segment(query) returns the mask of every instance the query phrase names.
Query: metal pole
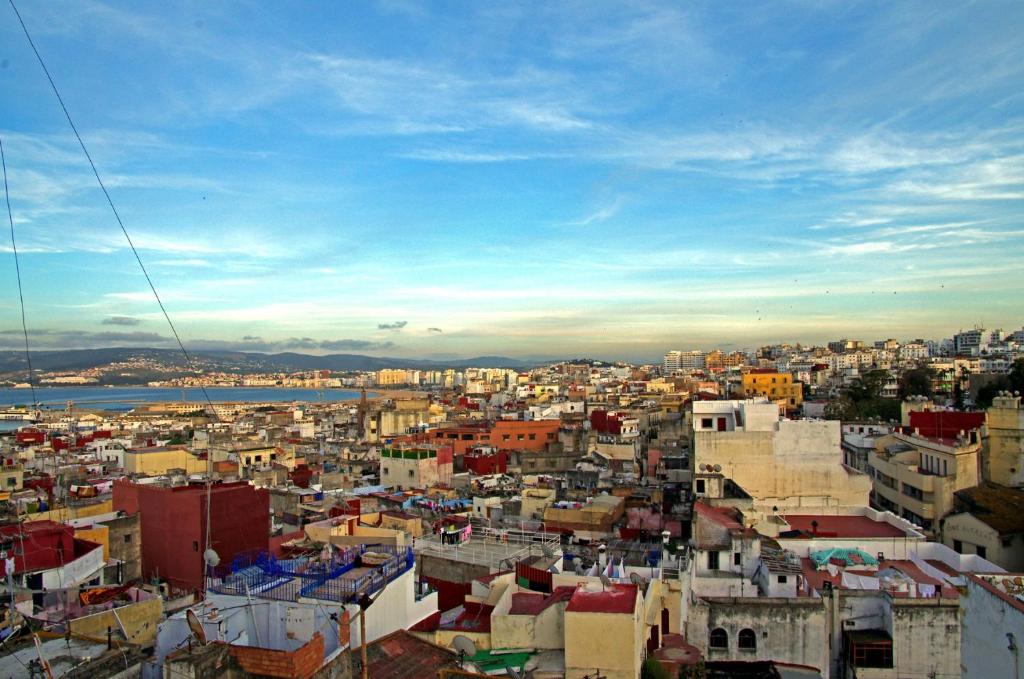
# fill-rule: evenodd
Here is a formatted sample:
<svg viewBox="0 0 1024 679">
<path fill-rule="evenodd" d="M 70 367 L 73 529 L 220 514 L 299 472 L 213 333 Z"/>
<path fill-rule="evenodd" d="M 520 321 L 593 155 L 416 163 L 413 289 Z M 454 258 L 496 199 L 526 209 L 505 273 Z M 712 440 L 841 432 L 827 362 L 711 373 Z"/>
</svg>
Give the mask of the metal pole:
<svg viewBox="0 0 1024 679">
<path fill-rule="evenodd" d="M 360 611 L 360 622 L 361 660 L 362 668 L 361 675 L 362 679 L 368 679 L 368 674 L 367 647 L 365 625 L 365 608 Z"/>
</svg>

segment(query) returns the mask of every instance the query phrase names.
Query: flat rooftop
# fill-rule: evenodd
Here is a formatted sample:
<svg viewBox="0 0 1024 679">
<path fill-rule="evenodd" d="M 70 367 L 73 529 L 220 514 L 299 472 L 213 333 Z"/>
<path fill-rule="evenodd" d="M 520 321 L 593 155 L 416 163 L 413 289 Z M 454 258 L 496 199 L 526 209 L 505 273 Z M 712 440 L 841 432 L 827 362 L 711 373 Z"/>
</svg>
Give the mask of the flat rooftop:
<svg viewBox="0 0 1024 679">
<path fill-rule="evenodd" d="M 797 530 L 818 537 L 857 538 L 874 538 L 907 537 L 907 533 L 900 528 L 889 523 L 875 520 L 867 516 L 853 515 L 802 515 L 786 514 L 781 517 L 789 524 L 791 530 Z M 816 525 L 811 524 L 816 521 Z"/>
<path fill-rule="evenodd" d="M 555 533 L 536 532 L 516 529 L 493 529 L 474 526 L 470 539 L 458 544 L 443 544 L 437 534 L 426 535 L 415 540 L 414 550 L 417 554 L 442 558 L 465 563 L 485 565 L 495 569 L 511 568 L 510 564 L 529 560 L 535 568 L 546 569 L 558 562 L 561 556 L 560 536 Z"/>
</svg>

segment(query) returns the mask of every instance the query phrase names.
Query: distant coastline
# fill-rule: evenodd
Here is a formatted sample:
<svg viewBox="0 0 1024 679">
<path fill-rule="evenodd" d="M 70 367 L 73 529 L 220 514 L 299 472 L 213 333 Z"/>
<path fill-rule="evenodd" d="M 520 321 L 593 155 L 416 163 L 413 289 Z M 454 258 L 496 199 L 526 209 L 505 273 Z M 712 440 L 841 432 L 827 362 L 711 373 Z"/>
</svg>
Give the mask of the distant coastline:
<svg viewBox="0 0 1024 679">
<path fill-rule="evenodd" d="M 45 410 L 61 409 L 70 401 L 77 407 L 99 410 L 126 411 L 144 404 L 166 402 L 203 402 L 205 398 L 200 387 L 172 388 L 168 387 L 87 385 L 89 386 L 48 386 L 36 388 L 36 398 Z M 317 389 L 262 387 L 206 387 L 206 392 L 215 403 L 239 403 L 342 402 L 358 400 L 361 396 L 359 391 L 348 388 L 331 388 Z M 30 388 L 0 388 L 0 408 L 30 405 L 32 397 Z M 374 399 L 412 395 L 417 392 L 393 391 L 381 391 L 367 392 L 367 399 Z"/>
</svg>

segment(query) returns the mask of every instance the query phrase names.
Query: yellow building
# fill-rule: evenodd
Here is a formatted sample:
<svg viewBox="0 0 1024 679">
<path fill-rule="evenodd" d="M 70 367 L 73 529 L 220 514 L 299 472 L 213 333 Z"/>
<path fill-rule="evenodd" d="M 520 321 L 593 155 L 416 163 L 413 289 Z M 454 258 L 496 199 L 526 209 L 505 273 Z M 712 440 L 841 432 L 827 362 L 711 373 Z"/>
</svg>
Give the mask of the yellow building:
<svg viewBox="0 0 1024 679">
<path fill-rule="evenodd" d="M 380 386 L 406 385 L 410 383 L 410 372 L 403 369 L 381 369 L 377 374 L 376 383 Z"/>
<path fill-rule="evenodd" d="M 126 472 L 130 474 L 159 475 L 165 474 L 172 469 L 183 469 L 187 474 L 202 473 L 207 470 L 207 461 L 198 458 L 185 446 L 162 446 L 158 447 L 137 448 L 124 451 L 124 467 Z"/>
<path fill-rule="evenodd" d="M 595 670 L 600 669 L 602 677 L 609 679 L 634 679 L 640 676 L 644 650 L 644 600 L 636 585 L 615 584 L 606 589 L 602 584 L 580 586 L 572 596 L 566 609 L 564 620 L 565 679 L 581 679 L 595 674 Z"/>
<path fill-rule="evenodd" d="M 803 400 L 802 383 L 794 382 L 791 374 L 772 371 L 758 370 L 751 370 L 742 375 L 742 386 L 745 397 L 764 396 L 773 401 L 784 403 L 786 408 L 794 408 L 800 406 Z"/>
</svg>

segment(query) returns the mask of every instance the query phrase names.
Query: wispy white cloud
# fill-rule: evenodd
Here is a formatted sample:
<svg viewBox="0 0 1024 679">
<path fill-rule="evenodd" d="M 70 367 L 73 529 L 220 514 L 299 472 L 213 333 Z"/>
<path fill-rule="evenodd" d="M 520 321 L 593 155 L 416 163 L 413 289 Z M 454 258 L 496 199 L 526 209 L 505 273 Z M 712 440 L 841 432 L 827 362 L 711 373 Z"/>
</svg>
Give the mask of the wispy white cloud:
<svg viewBox="0 0 1024 679">
<path fill-rule="evenodd" d="M 568 222 L 568 226 L 586 226 L 592 224 L 606 221 L 616 215 L 622 207 L 622 201 L 621 197 L 616 197 L 614 201 L 598 208 L 575 221 Z"/>
</svg>

